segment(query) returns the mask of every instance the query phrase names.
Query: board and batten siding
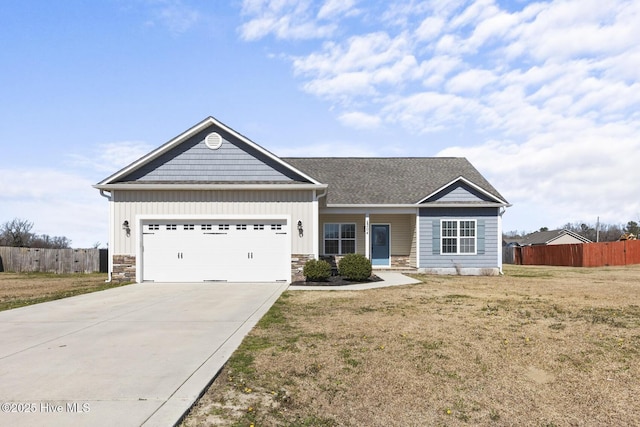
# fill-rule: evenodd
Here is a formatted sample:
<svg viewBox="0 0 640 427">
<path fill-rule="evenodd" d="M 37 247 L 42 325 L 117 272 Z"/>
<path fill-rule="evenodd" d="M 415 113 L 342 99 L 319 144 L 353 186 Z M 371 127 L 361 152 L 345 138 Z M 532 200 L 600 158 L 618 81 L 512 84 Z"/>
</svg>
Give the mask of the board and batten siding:
<svg viewBox="0 0 640 427">
<path fill-rule="evenodd" d="M 419 231 L 420 235 L 419 246 L 419 269 L 448 270 L 460 268 L 465 269 L 495 269 L 501 266 L 498 259 L 498 246 L 501 242 L 499 235 L 499 213 L 498 208 L 421 208 L 419 215 Z M 449 219 L 468 220 L 477 220 L 477 239 L 478 253 L 473 255 L 440 254 L 440 236 L 434 236 L 434 223 L 438 224 L 435 229 L 440 230 L 440 221 Z M 434 250 L 434 243 L 439 246 Z"/>
<path fill-rule="evenodd" d="M 310 254 L 314 252 L 312 239 L 306 235 L 300 237 L 295 226 L 299 220 L 309 229 L 313 223 L 313 192 L 301 190 L 285 191 L 203 191 L 132 191 L 117 190 L 112 193 L 112 203 L 114 226 L 114 235 L 111 242 L 113 254 L 135 254 L 138 234 L 136 219 L 138 215 L 197 216 L 222 216 L 226 215 L 240 217 L 244 215 L 275 215 L 290 216 L 291 244 L 292 253 L 303 254 Z M 125 220 L 128 221 L 131 229 L 130 236 L 127 236 L 121 225 Z"/>
</svg>

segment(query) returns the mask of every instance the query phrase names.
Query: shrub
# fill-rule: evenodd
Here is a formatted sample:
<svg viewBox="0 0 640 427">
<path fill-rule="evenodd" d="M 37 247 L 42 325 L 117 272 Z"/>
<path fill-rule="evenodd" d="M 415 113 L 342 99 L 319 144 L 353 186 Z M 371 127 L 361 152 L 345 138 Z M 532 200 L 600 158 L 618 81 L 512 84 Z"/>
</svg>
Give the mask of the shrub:
<svg viewBox="0 0 640 427">
<path fill-rule="evenodd" d="M 348 254 L 341 259 L 338 264 L 338 271 L 340 275 L 349 280 L 358 281 L 362 281 L 367 279 L 371 276 L 372 270 L 371 262 L 364 256 L 360 254 Z"/>
<path fill-rule="evenodd" d="M 321 260 L 311 259 L 305 263 L 303 270 L 303 274 L 307 281 L 324 281 L 328 279 L 331 275 L 331 266 L 327 261 Z"/>
</svg>

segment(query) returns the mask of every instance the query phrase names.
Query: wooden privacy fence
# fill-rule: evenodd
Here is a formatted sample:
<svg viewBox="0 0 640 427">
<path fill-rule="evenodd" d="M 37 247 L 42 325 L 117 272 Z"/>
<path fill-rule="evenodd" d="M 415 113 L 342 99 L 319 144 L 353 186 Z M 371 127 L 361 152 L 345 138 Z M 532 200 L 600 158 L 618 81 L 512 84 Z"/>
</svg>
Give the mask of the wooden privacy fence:
<svg viewBox="0 0 640 427">
<path fill-rule="evenodd" d="M 587 267 L 616 266 L 635 264 L 640 264 L 640 240 L 630 240 L 626 241 L 578 244 L 514 247 L 514 263 L 522 265 L 541 265 Z"/>
<path fill-rule="evenodd" d="M 0 247 L 0 272 L 45 272 L 61 274 L 70 273 L 88 273 L 106 271 L 105 260 L 104 253 L 101 258 L 101 252 L 107 253 L 105 249 L 50 249 L 32 248 Z"/>
</svg>

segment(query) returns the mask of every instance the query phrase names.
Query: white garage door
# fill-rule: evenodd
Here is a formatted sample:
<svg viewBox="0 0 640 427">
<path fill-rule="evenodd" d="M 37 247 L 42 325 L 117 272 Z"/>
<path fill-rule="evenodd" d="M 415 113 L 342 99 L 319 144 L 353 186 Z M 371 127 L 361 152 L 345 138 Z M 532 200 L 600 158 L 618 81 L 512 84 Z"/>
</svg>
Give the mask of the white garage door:
<svg viewBox="0 0 640 427">
<path fill-rule="evenodd" d="M 289 247 L 289 236 L 286 220 L 262 220 L 168 221 L 142 221 L 142 281 L 171 282 L 225 281 L 232 282 L 262 282 L 289 281 L 291 273 Z"/>
</svg>

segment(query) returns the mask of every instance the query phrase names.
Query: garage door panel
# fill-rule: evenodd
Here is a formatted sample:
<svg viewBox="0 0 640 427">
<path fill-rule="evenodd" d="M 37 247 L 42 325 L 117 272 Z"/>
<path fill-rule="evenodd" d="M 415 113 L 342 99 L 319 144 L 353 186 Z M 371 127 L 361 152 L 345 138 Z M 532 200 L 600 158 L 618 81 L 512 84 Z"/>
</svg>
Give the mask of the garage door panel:
<svg viewBox="0 0 640 427">
<path fill-rule="evenodd" d="M 245 221 L 241 220 L 225 221 L 197 221 L 185 222 L 176 220 L 143 224 L 143 280 L 150 280 L 162 282 L 190 282 L 199 281 L 262 282 L 288 281 L 290 274 L 290 256 L 288 248 L 288 234 L 285 220 Z"/>
</svg>

